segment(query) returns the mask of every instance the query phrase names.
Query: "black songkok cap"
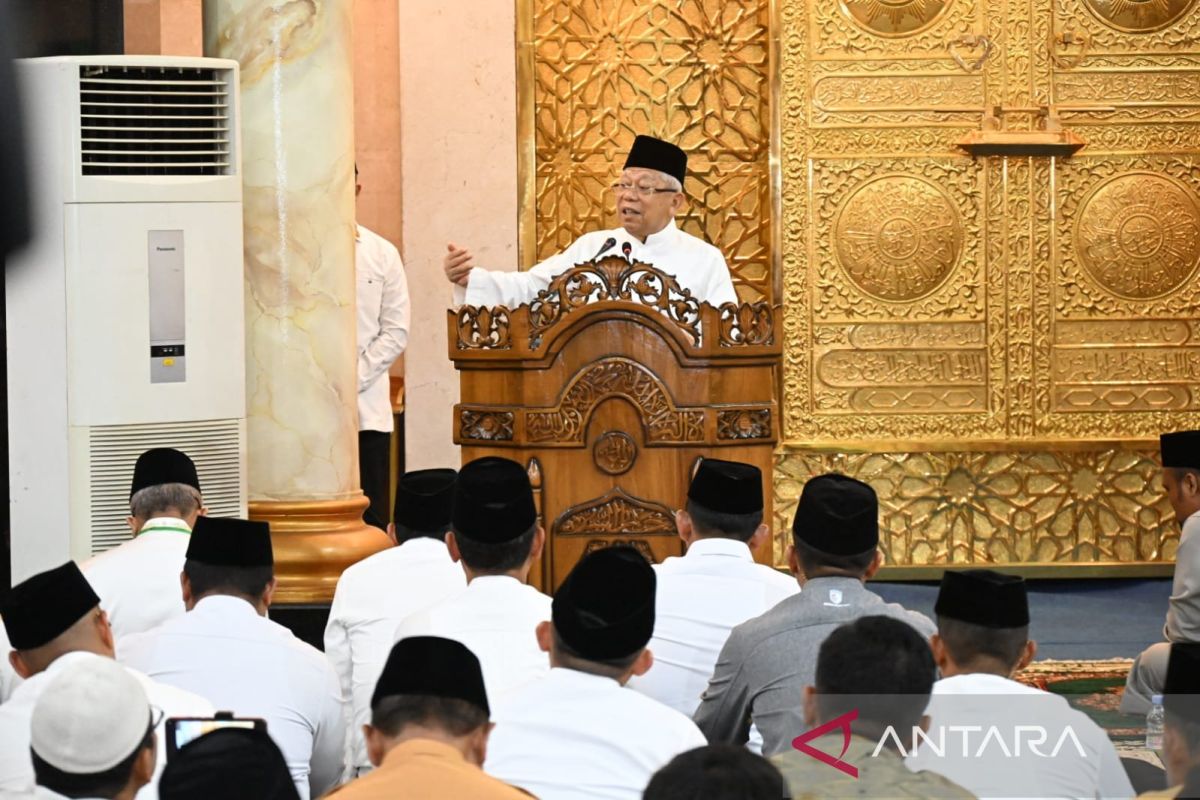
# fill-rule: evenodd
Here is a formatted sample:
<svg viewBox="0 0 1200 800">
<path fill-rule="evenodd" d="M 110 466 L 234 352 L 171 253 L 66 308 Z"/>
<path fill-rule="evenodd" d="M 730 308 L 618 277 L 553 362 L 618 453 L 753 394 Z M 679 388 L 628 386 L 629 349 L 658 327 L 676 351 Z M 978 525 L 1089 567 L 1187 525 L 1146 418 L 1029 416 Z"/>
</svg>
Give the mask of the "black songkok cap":
<svg viewBox="0 0 1200 800">
<path fill-rule="evenodd" d="M 74 561 L 68 561 L 59 567 L 34 575 L 13 587 L 0 605 L 0 611 L 12 648 L 18 651 L 36 649 L 54 640 L 99 605 L 99 598 Z"/>
<path fill-rule="evenodd" d="M 398 482 L 393 512 L 394 523 L 410 530 L 427 533 L 441 533 L 450 526 L 453 491 L 457 473 L 454 469 L 427 469 L 405 473 Z"/>
<path fill-rule="evenodd" d="M 170 448 L 155 448 L 146 451 L 138 458 L 135 467 L 130 492 L 130 497 L 145 488 L 170 483 L 178 483 L 188 485 L 201 492 L 198 475 L 194 463 L 184 452 Z"/>
<path fill-rule="evenodd" d="M 480 663 L 473 652 L 460 642 L 435 636 L 416 636 L 402 639 L 393 646 L 371 697 L 372 707 L 389 696 L 406 695 L 437 697 L 462 700 L 476 706 L 491 715 Z"/>
<path fill-rule="evenodd" d="M 631 547 L 614 546 L 594 551 L 584 556 L 570 572 L 553 597 L 552 616 L 554 627 L 561 640 L 576 653 L 585 659 L 602 661 L 627 657 L 643 649 L 652 636 L 655 620 L 656 575 L 644 557 Z"/>
<path fill-rule="evenodd" d="M 838 474 L 827 474 L 812 478 L 804 485 L 792 526 L 794 539 L 828 555 L 858 555 L 878 547 L 878 501 L 875 491 L 867 484 L 852 478 Z"/>
<path fill-rule="evenodd" d="M 752 514 L 763 510 L 762 474 L 758 467 L 745 463 L 704 458 L 701 462 L 690 483 L 687 496 L 691 501 L 712 511 L 730 514 Z"/>
<path fill-rule="evenodd" d="M 988 628 L 999 629 L 1011 629 L 1027 626 L 1030 621 L 1025 581 L 1019 576 L 1002 574 L 992 570 L 979 569 L 960 571 L 946 571 L 943 576 L 935 606 L 936 615 Z"/>
<path fill-rule="evenodd" d="M 489 456 L 472 461 L 463 467 L 455 484 L 452 505 L 452 521 L 455 532 L 477 542 L 498 544 L 514 540 L 533 526 L 537 518 L 529 478 L 525 471 L 517 462 L 503 458 Z"/>
<path fill-rule="evenodd" d="M 1160 435 L 1160 447 L 1163 467 L 1200 469 L 1200 431 L 1181 431 Z"/>
<path fill-rule="evenodd" d="M 656 170 L 674 177 L 683 185 L 686 175 L 687 157 L 683 150 L 671 143 L 647 135 L 637 135 L 624 165 L 624 169 L 641 168 Z"/>
<path fill-rule="evenodd" d="M 1187 643 L 1181 642 L 1171 644 L 1169 657 L 1163 691 L 1164 708 L 1174 714 L 1193 722 L 1200 723 L 1200 643 Z"/>
<path fill-rule="evenodd" d="M 211 800 L 218 797 L 224 800 L 299 800 L 299 796 L 283 755 L 266 731 L 238 728 L 222 728 L 200 736 L 180 749 L 174 758 L 168 761 L 159 781 L 158 794 L 161 800 Z"/>
<path fill-rule="evenodd" d="M 270 535 L 270 528 L 268 522 L 250 521 L 235 518 L 201 517 L 197 521 L 190 538 L 186 554 L 186 559 L 216 566 L 247 567 L 273 566 L 273 553 Z"/>
</svg>

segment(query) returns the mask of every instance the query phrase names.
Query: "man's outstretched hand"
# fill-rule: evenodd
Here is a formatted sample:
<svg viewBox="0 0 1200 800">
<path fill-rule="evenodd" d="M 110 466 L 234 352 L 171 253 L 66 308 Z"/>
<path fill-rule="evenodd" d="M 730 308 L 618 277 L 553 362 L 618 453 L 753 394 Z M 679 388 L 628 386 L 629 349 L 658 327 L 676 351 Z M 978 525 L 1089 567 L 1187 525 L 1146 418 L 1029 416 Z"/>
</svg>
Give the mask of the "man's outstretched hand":
<svg viewBox="0 0 1200 800">
<path fill-rule="evenodd" d="M 448 243 L 447 248 L 448 252 L 443 260 L 444 271 L 449 281 L 463 287 L 467 287 L 470 271 L 474 268 L 473 257 L 469 251 L 453 243 Z"/>
</svg>

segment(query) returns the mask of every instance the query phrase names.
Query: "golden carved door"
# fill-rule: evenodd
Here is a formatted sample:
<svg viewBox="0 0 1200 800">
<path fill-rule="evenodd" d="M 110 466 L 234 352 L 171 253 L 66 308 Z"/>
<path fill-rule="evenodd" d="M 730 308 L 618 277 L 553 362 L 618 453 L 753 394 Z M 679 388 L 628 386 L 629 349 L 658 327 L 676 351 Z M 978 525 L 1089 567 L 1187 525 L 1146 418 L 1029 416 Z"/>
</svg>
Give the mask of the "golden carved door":
<svg viewBox="0 0 1200 800">
<path fill-rule="evenodd" d="M 842 0 L 835 2 L 780 1 L 781 264 L 786 331 L 783 397 L 785 436 L 776 471 L 777 554 L 781 553 L 799 487 L 813 473 L 835 470 L 867 479 L 879 491 L 887 557 L 894 576 L 926 574 L 939 564 L 1019 563 L 1026 572 L 1155 572 L 1172 558 L 1179 533 L 1158 483 L 1156 434 L 1165 429 L 1200 426 L 1200 165 L 1200 13 L 1194 0 Z M 1087 143 L 1074 157 L 1011 155 L 972 158 L 958 144 L 986 125 L 1007 132 L 1059 127 Z"/>
</svg>

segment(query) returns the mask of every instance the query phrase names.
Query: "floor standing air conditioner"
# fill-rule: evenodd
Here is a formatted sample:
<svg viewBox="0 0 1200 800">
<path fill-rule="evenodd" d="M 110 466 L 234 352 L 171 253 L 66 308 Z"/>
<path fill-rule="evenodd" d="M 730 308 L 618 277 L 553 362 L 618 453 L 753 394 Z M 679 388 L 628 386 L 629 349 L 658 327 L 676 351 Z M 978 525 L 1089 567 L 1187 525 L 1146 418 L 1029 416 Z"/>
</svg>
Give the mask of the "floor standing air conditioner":
<svg viewBox="0 0 1200 800">
<path fill-rule="evenodd" d="M 72 57 L 17 61 L 26 125 L 36 235 L 31 245 L 9 258 L 6 269 L 8 413 L 13 582 L 72 558 L 81 560 L 128 539 L 129 485 L 136 457 L 151 446 L 172 446 L 187 452 L 197 464 L 206 505 L 214 515 L 245 515 L 245 365 L 242 218 L 236 62 L 215 59 L 150 57 Z"/>
</svg>

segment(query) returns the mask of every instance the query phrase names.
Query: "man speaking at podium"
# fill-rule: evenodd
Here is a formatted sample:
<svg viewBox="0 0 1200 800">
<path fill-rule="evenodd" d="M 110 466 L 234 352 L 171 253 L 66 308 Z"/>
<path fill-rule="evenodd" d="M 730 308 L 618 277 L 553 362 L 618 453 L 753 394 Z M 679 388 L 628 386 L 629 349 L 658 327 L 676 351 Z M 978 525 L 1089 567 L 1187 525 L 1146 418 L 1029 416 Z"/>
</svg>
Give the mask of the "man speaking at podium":
<svg viewBox="0 0 1200 800">
<path fill-rule="evenodd" d="M 531 301 L 553 278 L 579 264 L 614 255 L 651 265 L 676 278 L 681 287 L 689 290 L 697 300 L 716 306 L 737 300 L 724 256 L 716 247 L 677 228 L 674 219 L 684 204 L 683 184 L 686 174 L 687 155 L 677 146 L 649 136 L 639 135 L 635 140 L 618 181 L 612 186 L 621 227 L 584 234 L 566 249 L 524 272 L 507 272 L 475 268 L 471 251 L 450 242 L 443 264 L 447 276 L 457 287 L 455 301 L 475 306 L 504 306 L 512 308 Z"/>
</svg>

